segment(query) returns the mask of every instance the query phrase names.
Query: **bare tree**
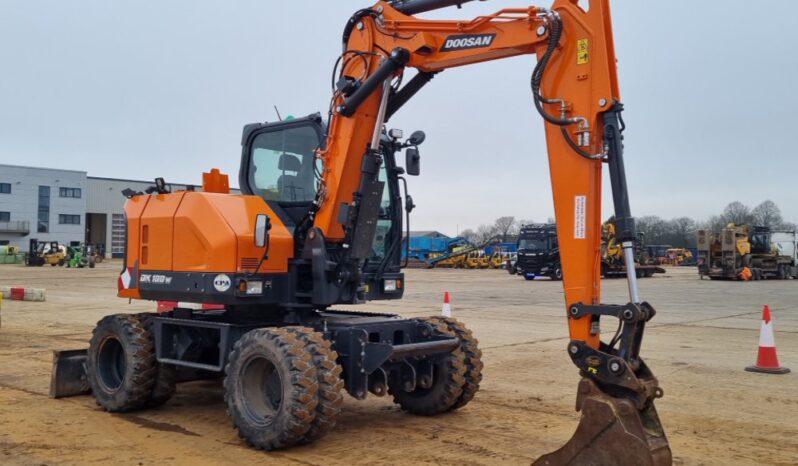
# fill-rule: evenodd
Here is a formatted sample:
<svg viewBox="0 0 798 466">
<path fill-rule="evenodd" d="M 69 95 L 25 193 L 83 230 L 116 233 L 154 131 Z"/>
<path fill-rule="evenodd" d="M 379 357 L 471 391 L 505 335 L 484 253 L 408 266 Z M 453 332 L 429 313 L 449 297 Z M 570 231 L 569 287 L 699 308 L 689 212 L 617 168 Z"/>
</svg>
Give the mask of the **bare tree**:
<svg viewBox="0 0 798 466">
<path fill-rule="evenodd" d="M 770 200 L 766 200 L 754 208 L 751 213 L 755 225 L 773 228 L 780 228 L 784 222 L 780 210 L 776 204 Z"/>
<path fill-rule="evenodd" d="M 476 241 L 475 243 L 480 244 L 486 242 L 498 234 L 495 225 L 483 224 L 477 228 L 475 237 Z"/>
<path fill-rule="evenodd" d="M 753 223 L 753 217 L 750 208 L 738 201 L 734 201 L 726 206 L 723 211 L 721 218 L 727 223 L 733 223 L 737 225 L 749 224 Z"/>
<path fill-rule="evenodd" d="M 722 217 L 723 216 L 713 215 L 706 220 L 699 223 L 698 228 L 705 229 L 716 233 L 721 231 L 727 224 Z"/>
<path fill-rule="evenodd" d="M 696 223 L 694 220 L 688 217 L 680 217 L 669 221 L 669 243 L 676 247 L 694 247 L 696 242 L 695 232 L 697 228 Z"/>
<path fill-rule="evenodd" d="M 668 232 L 668 223 L 663 219 L 657 216 L 644 216 L 637 218 L 636 223 L 637 231 L 644 234 L 646 244 L 661 244 Z"/>
<path fill-rule="evenodd" d="M 786 222 L 782 222 L 778 229 L 781 229 L 791 231 L 798 231 L 798 226 L 794 223 L 784 221 Z"/>
<path fill-rule="evenodd" d="M 472 229 L 467 229 L 462 231 L 461 231 L 459 235 L 460 236 L 464 238 L 468 241 L 472 243 L 476 243 L 478 242 L 477 233 Z"/>
<path fill-rule="evenodd" d="M 496 219 L 494 225 L 495 234 L 501 236 L 503 242 L 506 242 L 509 235 L 516 234 L 517 230 L 517 223 L 514 216 L 504 216 Z"/>
</svg>

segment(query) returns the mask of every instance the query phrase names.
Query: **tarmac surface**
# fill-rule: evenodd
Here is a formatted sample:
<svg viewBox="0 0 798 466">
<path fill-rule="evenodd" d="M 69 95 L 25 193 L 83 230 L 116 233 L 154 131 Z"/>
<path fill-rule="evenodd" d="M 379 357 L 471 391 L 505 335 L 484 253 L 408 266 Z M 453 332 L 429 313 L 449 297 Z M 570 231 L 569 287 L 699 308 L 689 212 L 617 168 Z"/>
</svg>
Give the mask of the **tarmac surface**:
<svg viewBox="0 0 798 466">
<path fill-rule="evenodd" d="M 122 265 L 110 260 L 91 270 L 0 265 L 0 284 L 47 288 L 47 302 L 2 301 L 0 337 L 0 464 L 116 464 L 123 465 L 212 464 L 351 465 L 436 464 L 469 465 L 526 464 L 568 441 L 579 420 L 574 404 L 578 374 L 566 353 L 567 331 L 561 283 L 543 279 L 529 282 L 500 270 L 407 270 L 405 300 L 366 304 L 356 309 L 395 312 L 409 317 L 439 314 L 443 292 L 450 291 L 454 316 L 471 328 L 480 341 L 485 368 L 481 390 L 469 405 L 453 413 L 435 417 L 417 417 L 404 413 L 387 397 L 357 401 L 347 396 L 335 430 L 313 444 L 271 453 L 250 450 L 238 438 L 226 414 L 220 381 L 205 381 L 180 384 L 176 396 L 162 408 L 126 414 L 108 414 L 97 407 L 90 395 L 53 401 L 48 396 L 52 350 L 86 347 L 94 323 L 106 314 L 154 311 L 155 303 L 116 298 L 116 276 Z M 798 464 L 798 281 L 719 282 L 699 279 L 694 267 L 677 267 L 657 277 L 640 280 L 641 295 L 659 311 L 647 328 L 642 353 L 666 393 L 656 405 L 671 444 L 675 465 Z M 786 375 L 754 374 L 742 369 L 755 362 L 762 307 L 767 302 L 772 310 L 780 362 L 795 371 Z M 603 302 L 626 303 L 625 279 L 603 280 Z"/>
</svg>

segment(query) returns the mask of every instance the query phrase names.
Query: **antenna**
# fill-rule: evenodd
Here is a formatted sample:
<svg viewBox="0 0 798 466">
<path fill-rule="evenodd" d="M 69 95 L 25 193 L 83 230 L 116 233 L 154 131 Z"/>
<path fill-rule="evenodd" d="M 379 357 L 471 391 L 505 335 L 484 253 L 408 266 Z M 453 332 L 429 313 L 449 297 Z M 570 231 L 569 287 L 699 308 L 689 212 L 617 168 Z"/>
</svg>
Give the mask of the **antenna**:
<svg viewBox="0 0 798 466">
<path fill-rule="evenodd" d="M 277 115 L 279 121 L 282 121 L 282 118 L 278 109 L 276 105 L 274 105 L 274 108 Z"/>
</svg>

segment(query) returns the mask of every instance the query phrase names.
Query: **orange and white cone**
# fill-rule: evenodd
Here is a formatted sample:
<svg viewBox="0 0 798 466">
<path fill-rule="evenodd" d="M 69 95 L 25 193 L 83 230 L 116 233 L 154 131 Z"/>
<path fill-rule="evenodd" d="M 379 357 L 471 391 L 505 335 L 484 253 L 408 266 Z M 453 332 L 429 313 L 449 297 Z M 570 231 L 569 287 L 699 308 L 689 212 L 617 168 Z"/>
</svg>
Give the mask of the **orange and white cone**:
<svg viewBox="0 0 798 466">
<path fill-rule="evenodd" d="M 775 374 L 786 374 L 791 370 L 780 366 L 777 357 L 773 327 L 769 306 L 765 305 L 763 311 L 760 333 L 758 356 L 755 365 L 746 367 L 745 371 Z"/>
<path fill-rule="evenodd" d="M 447 290 L 444 294 L 444 301 L 442 307 L 442 315 L 445 317 L 450 317 L 452 316 L 451 312 L 450 299 L 449 293 Z"/>
</svg>

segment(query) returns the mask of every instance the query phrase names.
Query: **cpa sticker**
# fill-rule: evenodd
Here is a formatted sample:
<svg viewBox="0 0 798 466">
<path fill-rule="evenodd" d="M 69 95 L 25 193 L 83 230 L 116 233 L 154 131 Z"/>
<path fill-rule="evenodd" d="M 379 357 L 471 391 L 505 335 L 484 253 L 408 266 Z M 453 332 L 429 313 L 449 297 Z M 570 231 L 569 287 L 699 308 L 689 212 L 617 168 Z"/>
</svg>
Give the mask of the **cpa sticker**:
<svg viewBox="0 0 798 466">
<path fill-rule="evenodd" d="M 231 288 L 231 281 L 230 277 L 225 274 L 218 274 L 214 279 L 213 284 L 215 289 L 219 292 L 224 292 Z"/>
</svg>

